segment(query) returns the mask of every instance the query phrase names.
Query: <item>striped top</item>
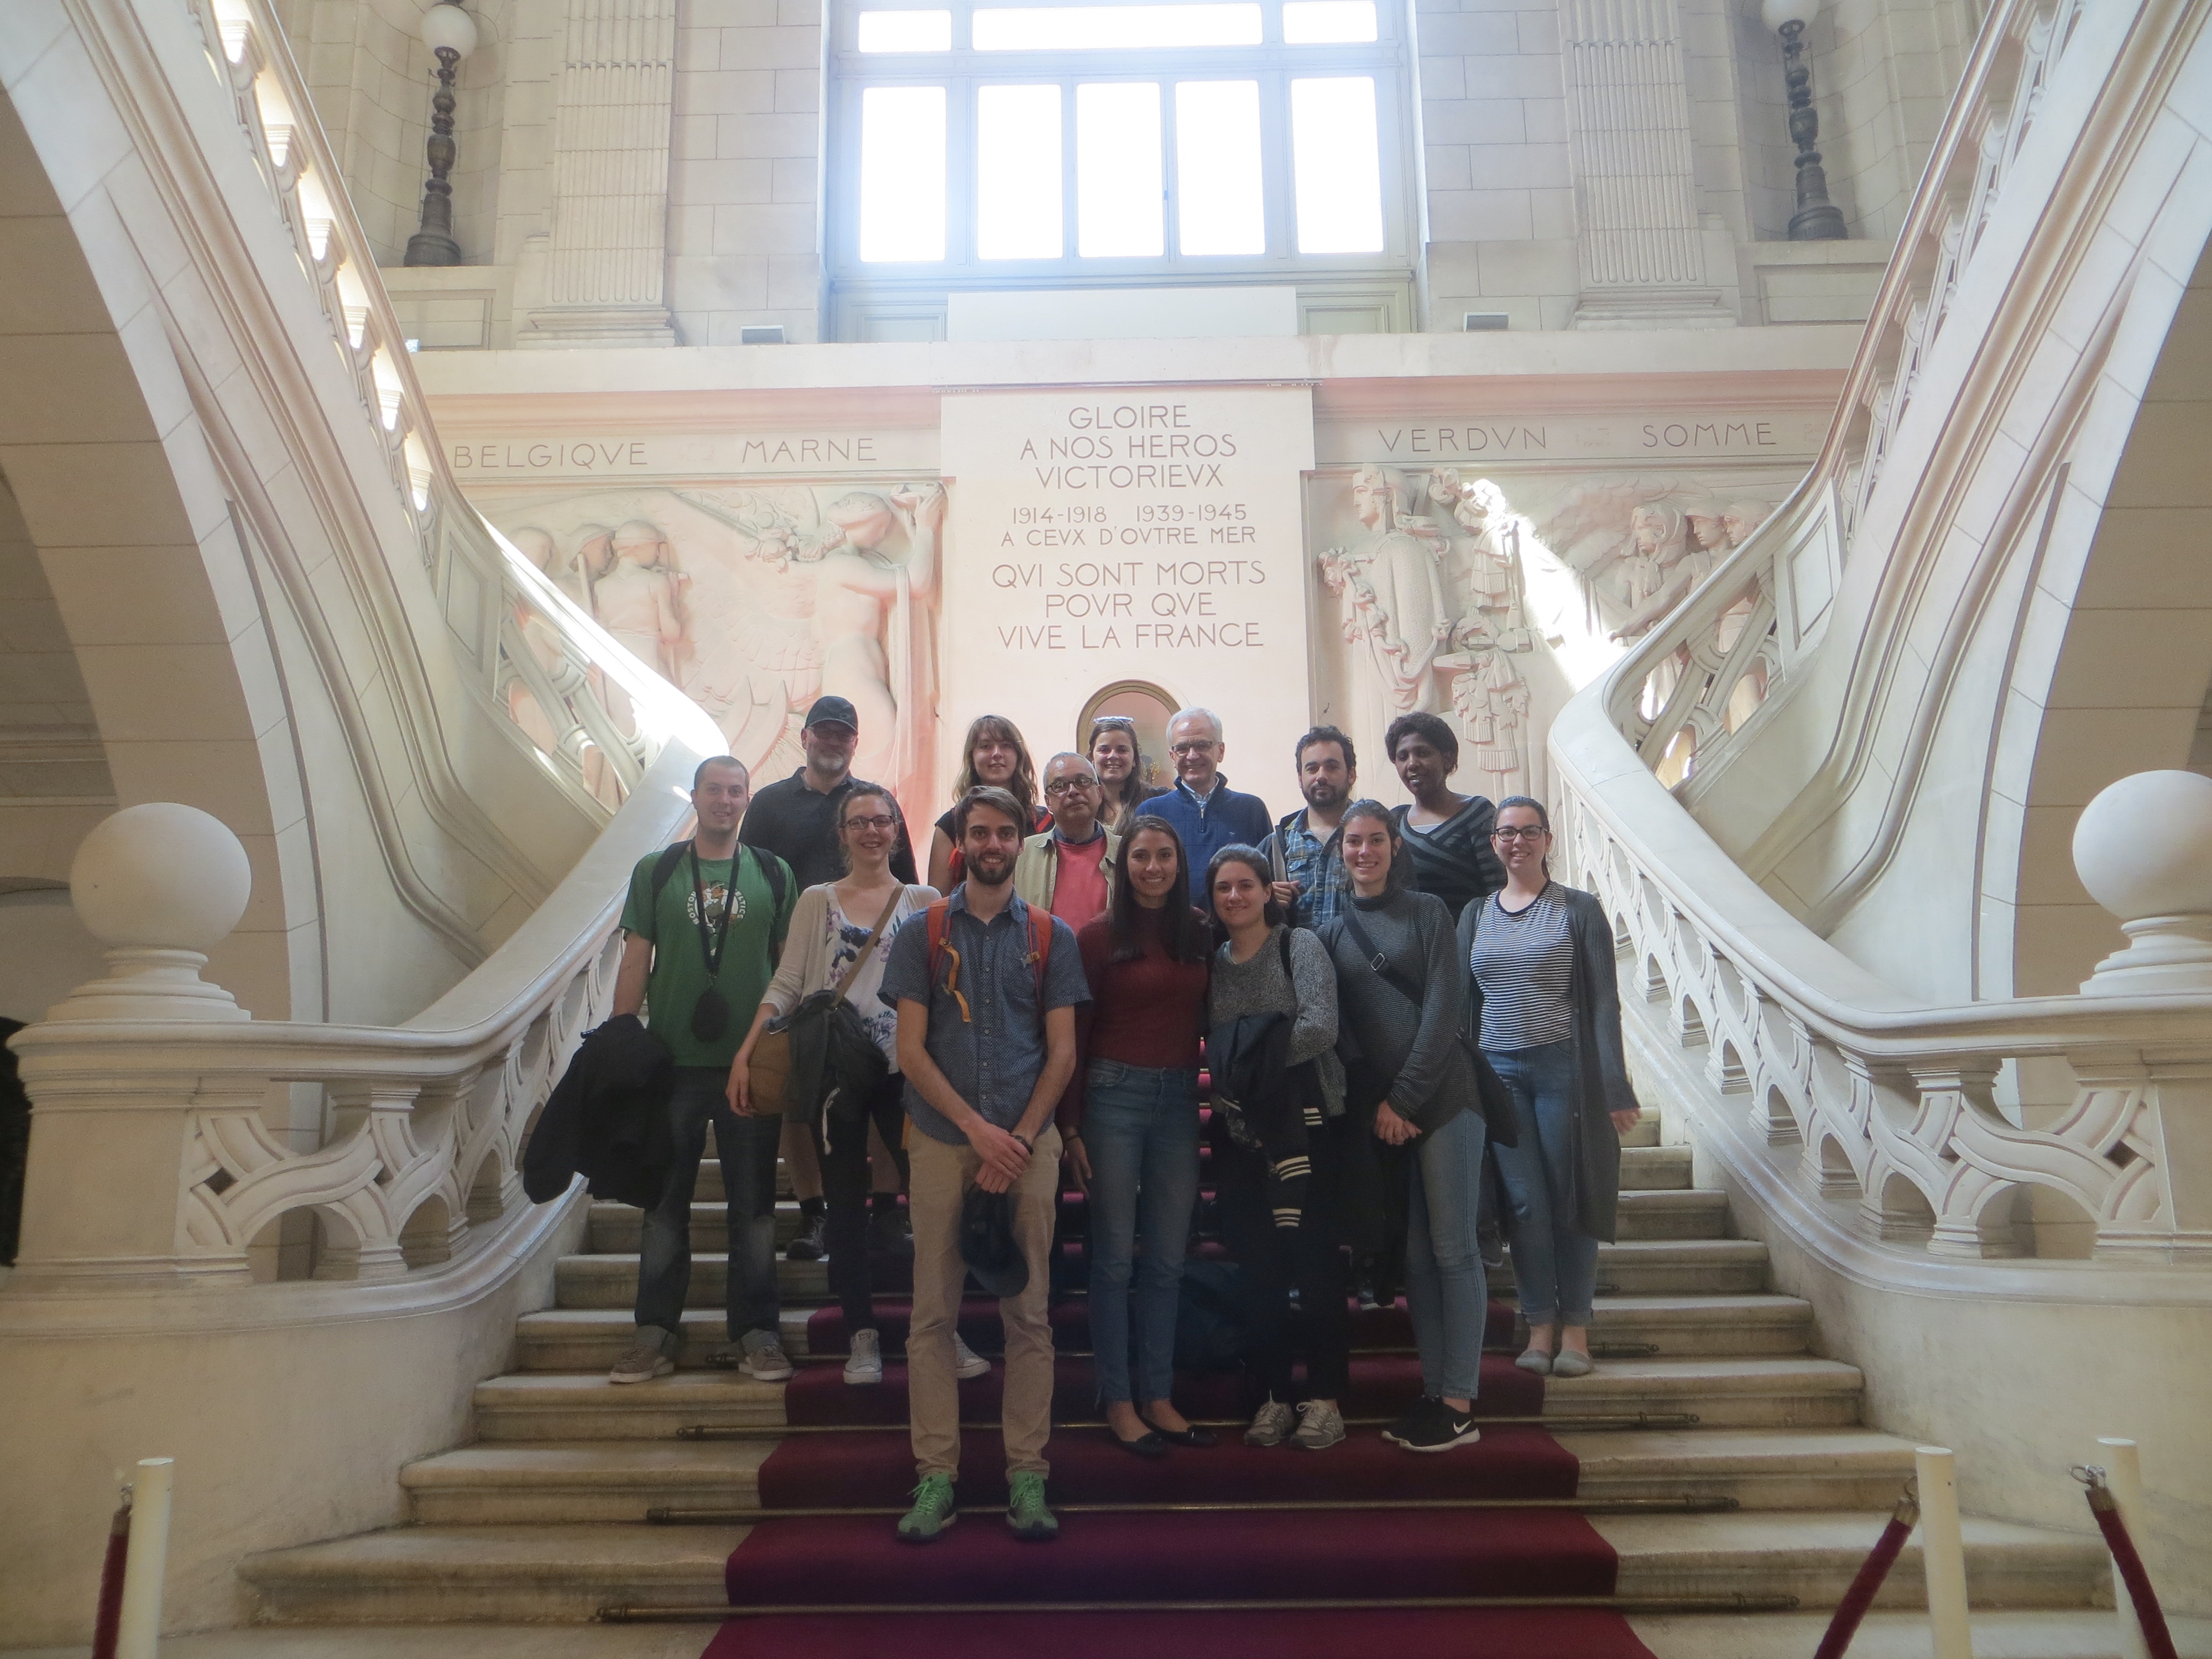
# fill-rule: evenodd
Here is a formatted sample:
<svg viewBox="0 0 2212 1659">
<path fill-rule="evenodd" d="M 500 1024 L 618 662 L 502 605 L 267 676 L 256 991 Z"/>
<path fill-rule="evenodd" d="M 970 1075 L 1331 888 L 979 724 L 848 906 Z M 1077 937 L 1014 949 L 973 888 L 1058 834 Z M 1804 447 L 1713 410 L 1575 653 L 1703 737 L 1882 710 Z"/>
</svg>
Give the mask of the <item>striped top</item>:
<svg viewBox="0 0 2212 1659">
<path fill-rule="evenodd" d="M 1518 1050 L 1566 1040 L 1573 1032 L 1573 1012 L 1571 999 L 1572 945 L 1569 911 L 1556 884 L 1548 884 L 1537 898 L 1517 914 L 1504 908 L 1495 893 L 1480 908 L 1469 965 L 1483 995 L 1479 1042 L 1483 1049 Z"/>
</svg>

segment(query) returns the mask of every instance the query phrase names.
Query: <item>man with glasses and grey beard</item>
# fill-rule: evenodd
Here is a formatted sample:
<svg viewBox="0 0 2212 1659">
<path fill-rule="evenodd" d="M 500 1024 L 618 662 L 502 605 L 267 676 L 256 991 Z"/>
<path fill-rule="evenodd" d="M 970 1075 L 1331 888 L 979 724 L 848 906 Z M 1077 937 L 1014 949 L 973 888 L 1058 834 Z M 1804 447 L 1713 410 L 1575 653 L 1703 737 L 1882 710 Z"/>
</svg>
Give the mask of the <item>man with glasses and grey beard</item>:
<svg viewBox="0 0 2212 1659">
<path fill-rule="evenodd" d="M 1164 818 L 1176 830 L 1183 842 L 1189 866 L 1186 882 L 1190 903 L 1212 915 L 1211 896 L 1204 891 L 1203 874 L 1216 852 L 1232 845 L 1259 846 L 1272 831 L 1272 817 L 1261 797 L 1232 790 L 1218 769 L 1225 750 L 1221 718 L 1211 709 L 1194 706 L 1178 712 L 1168 725 L 1169 746 L 1177 775 L 1174 788 L 1141 802 L 1137 811 Z"/>
</svg>

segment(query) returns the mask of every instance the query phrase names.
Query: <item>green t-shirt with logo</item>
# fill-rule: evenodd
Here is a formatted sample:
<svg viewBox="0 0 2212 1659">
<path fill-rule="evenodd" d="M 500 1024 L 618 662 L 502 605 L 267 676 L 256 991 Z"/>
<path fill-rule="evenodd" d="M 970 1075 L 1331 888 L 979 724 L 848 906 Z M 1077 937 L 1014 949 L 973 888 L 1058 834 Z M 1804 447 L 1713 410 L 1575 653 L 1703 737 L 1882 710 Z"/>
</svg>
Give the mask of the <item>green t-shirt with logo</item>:
<svg viewBox="0 0 2212 1659">
<path fill-rule="evenodd" d="M 678 1066 L 727 1066 L 744 1039 L 775 968 L 775 945 L 787 930 L 799 889 L 784 861 L 750 847 L 741 847 L 735 902 L 715 985 L 730 1007 L 729 1021 L 720 1038 L 703 1043 L 691 1034 L 691 1012 L 708 982 L 689 853 L 678 860 L 654 901 L 653 873 L 663 854 L 651 854 L 635 866 L 621 924 L 627 933 L 650 941 L 655 947 L 647 989 L 647 1024 L 667 1043 Z M 730 898 L 732 860 L 701 860 L 697 867 L 706 901 L 705 923 L 711 937 Z M 760 861 L 765 855 L 779 866 L 783 899 L 780 915 Z"/>
</svg>

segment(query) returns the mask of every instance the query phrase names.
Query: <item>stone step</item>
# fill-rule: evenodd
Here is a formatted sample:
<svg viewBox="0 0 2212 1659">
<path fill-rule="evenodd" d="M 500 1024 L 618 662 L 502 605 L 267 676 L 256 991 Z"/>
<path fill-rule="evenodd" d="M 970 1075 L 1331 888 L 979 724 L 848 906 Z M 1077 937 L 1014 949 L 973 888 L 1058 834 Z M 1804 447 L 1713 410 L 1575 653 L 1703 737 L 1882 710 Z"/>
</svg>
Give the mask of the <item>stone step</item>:
<svg viewBox="0 0 2212 1659">
<path fill-rule="evenodd" d="M 688 1425 L 777 1427 L 783 1424 L 782 1385 L 757 1382 L 735 1371 L 684 1371 L 640 1384 L 611 1384 L 604 1373 L 506 1374 L 476 1384 L 472 1397 L 475 1434 L 478 1441 L 673 1440 L 678 1430 Z"/>
<path fill-rule="evenodd" d="M 256 1626 L 162 1637 L 162 1659 L 696 1659 L 706 1635 L 698 1626 L 475 1623 L 461 1625 Z M 1631 1628 L 1657 1659 L 1765 1659 L 1813 1654 L 1830 1620 L 1829 1611 L 1765 1615 L 1631 1615 Z M 1972 1620 L 1974 1651 L 1984 1659 L 2118 1659 L 2114 1614 L 2107 1609 L 1978 1610 Z M 1931 1644 L 1925 1608 L 1876 1611 L 1868 1614 L 1851 1645 L 1852 1659 L 1929 1659 Z M 2212 1619 L 2167 1615 L 2180 1659 L 2212 1659 Z M 85 1649 L 29 1650 L 21 1659 L 82 1659 Z"/>
<path fill-rule="evenodd" d="M 757 1502 L 757 1470 L 777 1443 L 765 1439 L 721 1443 L 617 1441 L 479 1444 L 418 1461 L 400 1473 L 414 1522 L 427 1524 L 490 1525 L 643 1522 L 653 1507 L 752 1508 Z M 1560 1443 L 1583 1460 L 1580 1495 L 1589 1498 L 1689 1497 L 1732 1499 L 1747 1510 L 1872 1510 L 1893 1503 L 1914 1466 L 1911 1443 L 1863 1429 L 1563 1432 Z M 901 1493 L 887 1487 L 881 1502 L 897 1502 Z"/>
<path fill-rule="evenodd" d="M 1718 1238 L 1724 1236 L 1727 1218 L 1726 1194 L 1717 1191 L 1675 1189 L 1622 1192 L 1619 1200 L 1618 1231 L 1624 1240 Z M 594 1200 L 589 1210 L 589 1249 L 595 1253 L 634 1253 L 640 1249 L 644 1212 L 625 1204 Z M 690 1245 L 696 1253 L 727 1250 L 727 1206 L 725 1201 L 700 1200 L 690 1206 Z M 800 1224 L 800 1208 L 794 1200 L 777 1206 L 776 1237 L 780 1249 L 795 1236 Z"/>
<path fill-rule="evenodd" d="M 643 1522 L 648 1509 L 659 1506 L 750 1508 L 757 1504 L 757 1470 L 778 1443 L 766 1438 L 736 1442 L 617 1441 L 479 1444 L 422 1459 L 400 1470 L 412 1520 L 425 1524 L 562 1524 L 577 1522 Z"/>
<path fill-rule="evenodd" d="M 1751 1511 L 1697 1516 L 1643 1515 L 1595 1516 L 1592 1523 L 1620 1555 L 1617 1594 L 1632 1595 L 1794 1595 L 1802 1608 L 1831 1608 L 1838 1601 L 1882 1530 L 1887 1516 L 1873 1513 Z M 1963 1525 L 1970 1603 L 2012 1608 L 2091 1607 L 2110 1603 L 2110 1559 L 2091 1537 L 1968 1516 Z M 1920 1535 L 1917 1529 L 1890 1572 L 1875 1605 L 1897 1607 L 1926 1607 Z"/>
<path fill-rule="evenodd" d="M 1710 1297 L 1600 1297 L 1595 1306 L 1596 1340 L 1601 1347 L 1653 1346 L 1660 1356 L 1790 1354 L 1804 1352 L 1811 1334 L 1811 1306 L 1801 1299 L 1775 1294 Z M 555 1309 L 524 1316 L 518 1321 L 515 1364 L 525 1371 L 587 1370 L 609 1367 L 631 1342 L 635 1320 L 627 1308 Z M 726 1340 L 723 1316 L 719 1309 L 686 1309 L 683 1322 L 687 1342 L 678 1364 L 687 1368 L 704 1366 L 706 1356 Z M 783 1310 L 782 1329 L 787 1351 L 796 1357 L 807 1354 L 810 1307 Z"/>
<path fill-rule="evenodd" d="M 263 1623 L 411 1622 L 477 1620 L 583 1621 L 607 1605 L 717 1604 L 722 1601 L 724 1561 L 746 1534 L 744 1528 L 586 1524 L 404 1527 L 248 1557 L 240 1570 Z M 1598 1516 L 1593 1522 L 1618 1553 L 1620 1594 L 1794 1594 L 1806 1609 L 1832 1607 L 1881 1531 L 1884 1517 L 1873 1512 L 1758 1512 L 1736 1515 Z M 2102 1547 L 2086 1538 L 1970 1517 L 1965 1525 L 1969 1592 L 1976 1605 L 2070 1608 L 2094 1605 L 2110 1582 Z M 1917 1537 L 1893 1569 L 1880 1602 L 1903 1609 L 1924 1600 Z M 1069 1517 L 1060 1547 L 1076 1547 L 1081 1517 Z"/>
<path fill-rule="evenodd" d="M 1622 1191 L 1687 1188 L 1691 1183 L 1692 1153 L 1687 1146 L 1661 1146 L 1656 1141 L 1657 1128 L 1649 1117 L 1624 1139 L 1620 1182 Z M 720 1201 L 726 1198 L 719 1159 L 710 1156 L 701 1162 L 694 1197 L 702 1201 Z M 777 1191 L 780 1200 L 796 1201 L 787 1168 L 779 1163 Z"/>
<path fill-rule="evenodd" d="M 1705 1427 L 1843 1426 L 1859 1422 L 1863 1377 L 1855 1367 L 1814 1357 L 1745 1357 L 1606 1360 L 1589 1377 L 1552 1381 L 1546 1395 L 1546 1413 L 1569 1428 L 1576 1417 L 1640 1413 L 1694 1413 Z M 613 1385 L 602 1372 L 512 1373 L 477 1384 L 474 1395 L 475 1425 L 480 1442 L 666 1439 L 688 1425 L 763 1426 L 782 1424 L 781 1385 L 757 1382 L 734 1371 L 685 1370 L 645 1383 Z"/>
<path fill-rule="evenodd" d="M 1766 1290 L 1767 1252 L 1760 1241 L 1732 1239 L 1660 1239 L 1601 1245 L 1598 1278 L 1602 1294 L 1625 1296 L 1741 1296 Z M 561 1309 L 634 1307 L 638 1257 L 635 1253 L 603 1253 L 562 1257 L 556 1265 L 556 1302 Z M 720 1249 L 699 1249 L 694 1257 L 686 1307 L 720 1308 L 724 1301 L 727 1263 Z M 826 1263 L 777 1262 L 781 1296 L 790 1304 L 816 1304 L 829 1299 Z M 1513 1282 L 1510 1265 L 1490 1277 L 1493 1294 L 1509 1295 Z"/>
</svg>

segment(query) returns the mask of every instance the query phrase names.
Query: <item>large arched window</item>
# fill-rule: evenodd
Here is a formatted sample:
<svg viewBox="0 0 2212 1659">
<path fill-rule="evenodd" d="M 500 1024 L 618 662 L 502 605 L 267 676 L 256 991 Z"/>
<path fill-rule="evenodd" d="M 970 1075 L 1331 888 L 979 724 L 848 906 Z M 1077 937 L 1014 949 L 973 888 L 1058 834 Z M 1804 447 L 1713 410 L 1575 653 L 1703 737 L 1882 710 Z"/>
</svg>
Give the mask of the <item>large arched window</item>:
<svg viewBox="0 0 2212 1659">
<path fill-rule="evenodd" d="M 1276 280 L 1403 273 L 1411 264 L 1413 172 L 1399 10 L 1375 0 L 1082 0 L 1082 3 L 1006 4 L 984 0 L 845 0 L 832 14 L 829 262 L 839 287 L 885 296 L 958 288 Z"/>
</svg>

